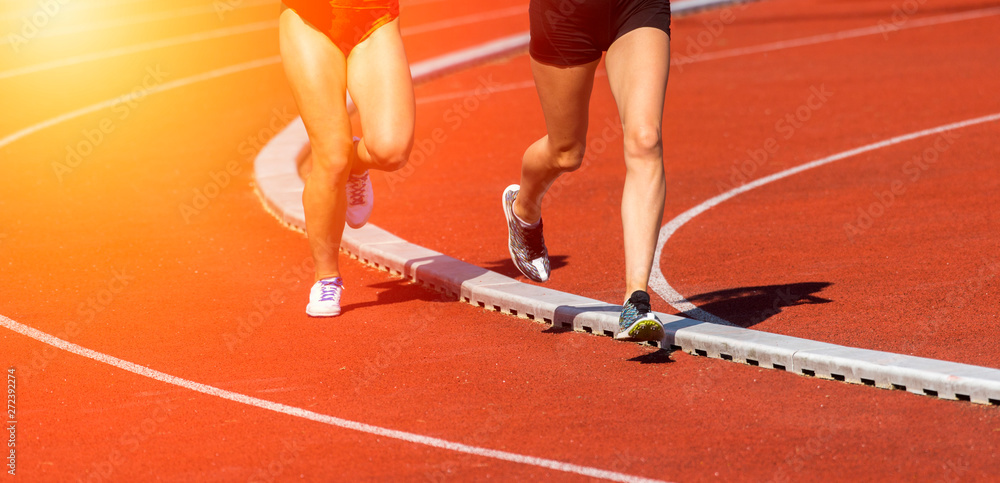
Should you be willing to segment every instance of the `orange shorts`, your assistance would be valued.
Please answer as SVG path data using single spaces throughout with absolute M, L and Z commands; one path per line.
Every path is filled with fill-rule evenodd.
M 284 0 L 285 5 L 296 12 L 300 17 L 322 32 L 348 56 L 354 47 L 366 39 L 376 30 L 399 16 L 399 0 Z

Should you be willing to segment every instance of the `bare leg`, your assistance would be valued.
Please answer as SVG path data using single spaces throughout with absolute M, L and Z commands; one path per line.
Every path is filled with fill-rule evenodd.
M 303 199 L 308 237 L 316 268 L 316 280 L 339 275 L 338 253 L 345 223 L 346 203 L 345 185 L 351 168 L 353 144 L 351 136 L 351 126 L 345 103 L 347 78 L 346 71 L 347 62 L 342 52 L 323 34 L 304 22 L 293 10 L 285 9 L 280 16 L 280 48 L 284 67 L 311 143 L 313 163 L 312 169 L 305 182 Z
M 413 144 L 415 115 L 415 103 L 411 76 L 399 29 L 399 21 L 396 19 L 378 29 L 367 39 L 353 49 L 347 61 L 348 87 L 360 115 L 364 137 L 357 145 L 356 156 L 352 172 L 359 173 L 369 169 L 391 171 L 401 168 L 407 160 Z
M 606 62 L 609 80 L 624 127 L 625 161 L 627 169 L 622 204 L 622 215 L 626 268 L 626 299 L 636 290 L 646 291 L 659 230 L 661 225 L 665 198 L 665 183 L 662 142 L 662 118 L 669 67 L 669 36 L 661 30 L 653 28 L 640 28 L 628 33 L 617 40 L 608 51 Z
M 579 168 L 585 153 L 589 105 L 594 76 L 599 60 L 579 66 L 563 67 L 544 64 L 531 59 L 533 75 L 546 123 L 547 135 L 534 143 L 528 148 L 523 157 L 520 190 L 513 206 L 514 213 L 523 221 L 533 223 L 541 218 L 541 203 L 546 192 L 561 174 Z

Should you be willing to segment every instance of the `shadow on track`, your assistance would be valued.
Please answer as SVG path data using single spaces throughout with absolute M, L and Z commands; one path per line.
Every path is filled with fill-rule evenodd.
M 823 304 L 833 302 L 831 300 L 814 295 L 833 284 L 829 282 L 803 282 L 788 284 L 734 288 L 705 293 L 687 297 L 688 300 L 703 310 L 745 328 L 758 324 L 781 312 L 787 307 L 810 304 Z M 677 315 L 697 319 L 697 317 L 685 312 Z
M 526 279 L 516 267 L 511 259 L 508 257 L 504 259 L 488 262 L 484 266 L 484 268 L 512 278 L 525 280 Z M 554 271 L 568 265 L 568 256 L 564 255 L 550 255 L 550 271 Z

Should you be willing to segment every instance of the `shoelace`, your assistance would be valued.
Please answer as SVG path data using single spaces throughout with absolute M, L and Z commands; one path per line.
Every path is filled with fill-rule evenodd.
M 528 228 L 522 227 L 524 246 L 529 259 L 533 260 L 541 257 L 544 252 L 544 243 L 542 225 L 541 219 L 536 227 Z
M 347 185 L 347 194 L 350 204 L 355 205 L 360 205 L 365 203 L 366 186 L 368 179 L 368 175 L 366 171 L 363 175 L 350 175 Z
M 333 280 L 321 280 L 320 283 L 321 294 L 320 301 L 339 301 L 340 290 L 343 286 L 342 281 L 339 277 Z

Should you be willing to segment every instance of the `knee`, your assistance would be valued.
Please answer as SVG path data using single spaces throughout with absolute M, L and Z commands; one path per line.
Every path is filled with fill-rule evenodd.
M 372 162 L 379 170 L 388 171 L 395 171 L 400 169 L 406 165 L 412 148 L 412 143 L 408 140 L 398 140 L 394 139 L 388 140 L 371 139 L 365 138 L 365 146 Z
M 314 151 L 312 159 L 312 165 L 309 177 L 323 185 L 331 187 L 343 185 L 347 182 L 351 169 L 348 158 L 341 156 L 327 156 L 319 155 Z
M 659 162 L 662 155 L 662 135 L 659 127 L 651 124 L 641 124 L 636 126 L 626 126 L 624 137 L 625 153 L 628 158 L 655 161 Z
M 586 145 L 582 142 L 573 142 L 563 145 L 552 146 L 554 162 L 559 169 L 566 172 L 571 172 L 580 168 L 583 162 L 586 150 Z

